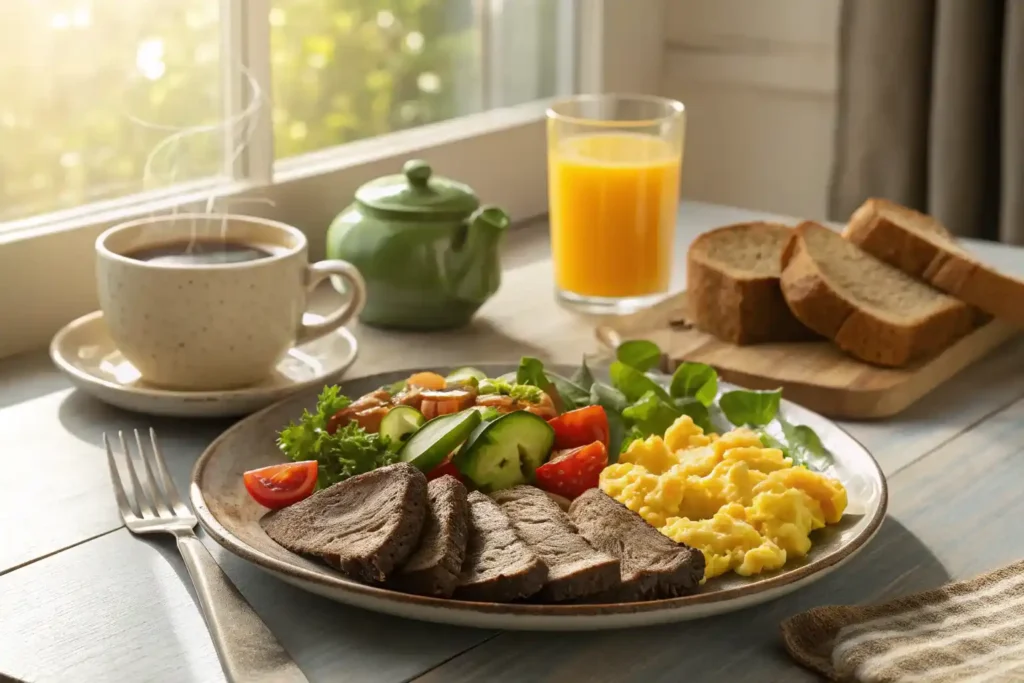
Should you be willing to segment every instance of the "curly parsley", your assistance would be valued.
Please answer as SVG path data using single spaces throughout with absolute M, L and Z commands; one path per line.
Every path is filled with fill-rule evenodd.
M 388 450 L 386 441 L 377 434 L 366 432 L 358 423 L 352 422 L 331 434 L 326 431 L 327 423 L 333 415 L 350 405 L 350 399 L 342 394 L 339 386 L 326 387 L 319 396 L 315 412 L 305 410 L 297 422 L 291 423 L 279 432 L 277 442 L 282 451 L 293 461 L 316 460 L 318 464 L 318 488 L 324 488 L 347 478 L 396 462 L 396 456 Z

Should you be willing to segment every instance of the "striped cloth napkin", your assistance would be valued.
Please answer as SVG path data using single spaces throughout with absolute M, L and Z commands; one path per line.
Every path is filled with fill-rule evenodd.
M 1024 681 L 1024 562 L 1019 562 L 976 578 L 874 606 L 824 606 L 794 616 L 782 623 L 783 641 L 791 656 L 799 663 L 835 681 L 929 683 L 965 682 L 980 683 Z

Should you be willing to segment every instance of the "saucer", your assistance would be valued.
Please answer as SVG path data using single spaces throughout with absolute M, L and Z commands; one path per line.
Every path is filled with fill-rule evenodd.
M 121 354 L 110 337 L 100 310 L 72 321 L 56 334 L 50 345 L 50 355 L 56 365 L 76 387 L 107 403 L 129 410 L 148 414 L 181 417 L 228 417 L 251 413 L 305 388 L 327 383 L 341 374 L 354 362 L 358 352 L 358 342 L 347 329 L 341 328 L 320 338 L 292 348 L 270 376 L 259 384 L 239 389 L 216 391 L 189 391 L 169 390 L 147 384 L 136 369 Z

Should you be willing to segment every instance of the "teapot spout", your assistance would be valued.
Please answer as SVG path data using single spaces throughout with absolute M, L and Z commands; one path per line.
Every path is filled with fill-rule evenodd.
M 472 214 L 449 252 L 449 271 L 455 296 L 467 302 L 483 302 L 497 291 L 500 285 L 501 270 L 499 252 L 503 237 L 510 223 L 508 213 L 496 206 L 489 205 L 480 207 Z
M 467 237 L 467 246 L 471 252 L 474 248 L 474 239 L 478 244 L 477 249 L 486 248 L 499 245 L 504 234 L 510 223 L 510 218 L 504 210 L 496 206 L 488 205 L 481 207 L 469 217 L 469 231 Z

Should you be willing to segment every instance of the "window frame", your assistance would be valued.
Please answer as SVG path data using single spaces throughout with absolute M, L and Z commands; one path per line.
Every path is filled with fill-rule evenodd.
M 283 221 L 301 228 L 309 238 L 311 260 L 322 258 L 325 233 L 332 217 L 345 206 L 357 187 L 372 178 L 393 172 L 402 160 L 415 155 L 432 163 L 440 174 L 469 179 L 482 198 L 505 207 L 518 225 L 548 213 L 544 119 L 548 101 L 536 101 L 519 106 L 493 110 L 356 142 L 277 162 L 270 179 L 268 159 L 274 159 L 270 117 L 260 123 L 263 141 L 232 165 L 233 180 L 207 180 L 20 221 L 0 234 L 0 358 L 47 346 L 54 333 L 69 321 L 98 308 L 94 277 L 94 240 L 104 229 L 127 220 L 160 212 L 205 210 L 212 195 L 217 210 L 239 212 Z M 580 92 L 659 92 L 667 0 L 580 0 L 573 43 L 577 51 L 576 81 Z M 221 0 L 223 9 L 241 21 L 255 22 L 270 0 Z M 223 49 L 237 55 L 250 49 L 240 35 L 226 35 Z M 254 77 L 269 79 L 269 61 L 263 66 L 249 54 L 245 61 Z M 235 73 L 225 95 L 240 103 L 243 74 Z M 638 3 L 651 11 L 637 12 Z

